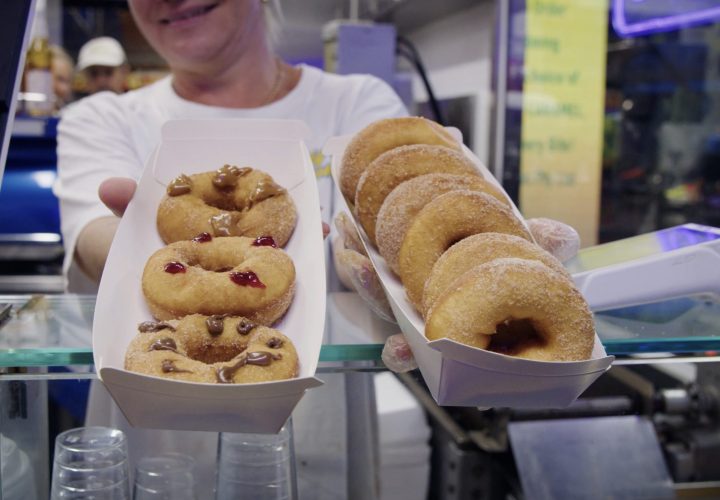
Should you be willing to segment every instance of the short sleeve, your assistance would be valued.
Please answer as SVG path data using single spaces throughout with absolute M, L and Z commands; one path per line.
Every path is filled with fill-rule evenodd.
M 371 123 L 381 119 L 407 116 L 408 112 L 398 95 L 387 83 L 378 78 L 370 76 L 357 77 L 363 78 L 363 82 L 358 92 L 353 95 L 354 100 L 342 118 L 340 134 L 349 134 L 357 132 Z
M 101 182 L 110 177 L 126 177 L 137 178 L 142 170 L 142 162 L 133 148 L 127 122 L 123 115 L 119 96 L 109 93 L 102 93 L 82 100 L 65 110 L 58 127 L 58 153 L 57 178 L 53 190 L 59 201 L 61 220 L 61 227 L 66 255 L 63 270 L 67 276 L 77 275 L 77 269 L 70 271 L 77 239 L 82 229 L 92 220 L 112 214 L 98 198 L 98 188 Z

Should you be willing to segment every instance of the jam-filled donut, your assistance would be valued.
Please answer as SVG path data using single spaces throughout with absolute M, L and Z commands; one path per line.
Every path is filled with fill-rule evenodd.
M 439 296 L 446 290 L 451 283 L 474 267 L 497 258 L 512 257 L 539 261 L 569 279 L 570 275 L 557 259 L 537 245 L 515 235 L 496 233 L 480 233 L 466 238 L 451 246 L 435 263 L 425 283 L 422 302 L 423 306 L 423 313 L 425 317 Z
M 227 314 L 244 316 L 262 325 L 271 325 L 283 315 L 289 306 L 294 292 L 295 270 L 292 260 L 283 250 L 273 247 L 273 238 L 261 237 L 256 239 L 241 237 L 213 238 L 205 232 L 193 240 L 175 242 L 155 252 L 146 263 L 142 279 L 142 288 L 149 307 L 154 317 L 161 320 L 176 318 L 195 313 L 210 315 L 217 314 Z
M 471 235 L 486 232 L 494 232 L 510 234 L 532 241 L 532 237 L 521 221 L 509 207 L 488 194 L 464 190 L 449 191 L 437 197 L 422 208 L 412 221 L 404 237 L 399 254 L 399 274 L 409 299 L 418 310 L 422 310 L 422 294 L 426 280 L 434 264 L 447 249 L 455 243 Z
M 341 191 L 349 203 L 353 203 L 358 182 L 362 174 L 370 163 L 383 153 L 397 147 L 412 144 L 425 144 L 445 146 L 460 151 L 462 146 L 439 124 L 421 117 L 403 117 L 386 119 L 373 122 L 354 136 L 346 148 L 343 156 L 339 182 Z
M 499 258 L 475 267 L 454 281 L 437 300 L 426 320 L 425 335 L 430 341 L 446 337 L 468 345 L 522 358 L 546 361 L 578 361 L 590 358 L 594 342 L 594 325 L 592 315 L 585 301 L 570 279 L 538 261 L 514 258 Z
M 132 340 L 126 352 L 125 366 L 127 370 L 170 379 L 206 383 L 252 383 L 293 378 L 298 375 L 298 357 L 292 342 L 279 331 L 259 325 L 244 317 L 206 316 L 196 314 L 165 322 L 146 322 L 139 325 L 139 332 Z
M 492 196 L 503 203 L 509 205 L 507 197 L 493 185 L 478 176 L 471 176 L 436 173 L 418 176 L 399 185 L 388 195 L 378 213 L 375 229 L 378 249 L 392 271 L 399 275 L 399 269 L 398 256 L 403 239 L 410 224 L 419 211 L 428 203 L 437 197 L 447 192 L 457 190 L 466 190 L 484 192 Z
M 481 176 L 471 160 L 462 153 L 443 146 L 416 144 L 395 148 L 382 154 L 371 163 L 360 177 L 354 199 L 356 215 L 372 243 L 376 245 L 376 220 L 380 209 L 385 199 L 397 186 L 408 180 L 421 175 L 433 173 L 442 173 L 472 176 Z
M 168 186 L 157 213 L 157 228 L 162 239 L 166 243 L 190 239 L 203 232 L 216 236 L 245 236 L 249 237 L 270 236 L 283 248 L 293 232 L 297 218 L 296 208 L 290 196 L 284 188 L 274 182 L 271 176 L 257 169 L 225 165 L 216 171 L 190 175 L 182 175 L 173 180 Z

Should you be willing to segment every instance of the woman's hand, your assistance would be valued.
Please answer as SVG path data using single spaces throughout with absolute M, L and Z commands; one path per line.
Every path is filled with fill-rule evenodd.
M 98 190 L 98 195 L 101 200 L 117 217 L 121 217 L 126 209 L 136 190 L 137 184 L 133 179 L 125 178 L 109 178 L 102 182 Z

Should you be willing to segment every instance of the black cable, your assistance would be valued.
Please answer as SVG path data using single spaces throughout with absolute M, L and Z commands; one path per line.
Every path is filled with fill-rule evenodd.
M 424 65 L 418 52 L 414 45 L 408 40 L 401 36 L 397 37 L 396 53 L 401 56 L 406 58 L 414 65 L 417 72 L 422 80 L 428 96 L 428 101 L 434 116 L 435 121 L 444 126 L 446 123 L 441 110 L 430 83 Z

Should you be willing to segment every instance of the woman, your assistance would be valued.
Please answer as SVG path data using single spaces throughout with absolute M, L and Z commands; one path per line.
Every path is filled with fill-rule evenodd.
M 313 133 L 306 143 L 312 152 L 318 152 L 330 136 L 353 133 L 376 119 L 407 114 L 401 102 L 388 85 L 370 76 L 335 76 L 305 65 L 291 66 L 280 60 L 273 52 L 268 27 L 270 6 L 258 0 L 129 0 L 131 12 L 142 33 L 170 67 L 171 75 L 155 84 L 121 95 L 107 93 L 95 94 L 66 109 L 58 130 L 58 181 L 54 190 L 60 200 L 62 228 L 67 253 L 65 268 L 70 292 L 94 292 L 97 286 L 119 218 L 127 204 L 149 156 L 158 143 L 163 122 L 180 118 L 283 118 L 304 120 Z M 88 424 L 102 424 L 124 429 L 128 433 L 131 462 L 148 452 L 175 449 L 193 454 L 200 462 L 199 481 L 207 493 L 213 484 L 216 436 L 205 433 L 179 433 L 130 428 L 98 383 L 94 386 L 88 413 Z M 343 380 L 328 377 L 324 389 L 310 392 L 303 402 L 310 412 L 304 417 L 294 414 L 296 435 L 300 435 L 305 422 L 325 431 L 316 435 L 318 449 L 342 451 L 343 444 L 333 441 L 344 434 L 341 424 L 346 419 L 336 413 L 343 410 Z M 333 186 L 324 169 L 318 169 L 321 202 L 326 218 L 333 214 Z M 325 398 L 334 393 L 331 410 L 325 400 L 309 404 L 308 398 Z

